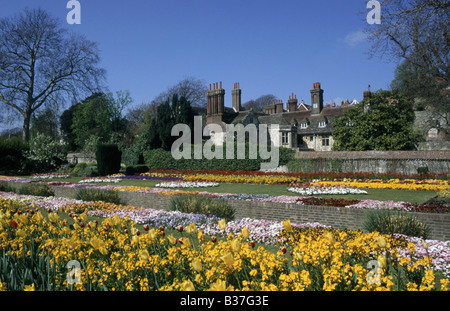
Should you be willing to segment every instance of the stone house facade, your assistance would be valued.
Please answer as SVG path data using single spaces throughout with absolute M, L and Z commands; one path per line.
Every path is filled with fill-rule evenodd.
M 267 127 L 272 145 L 303 151 L 331 151 L 334 143 L 333 136 L 333 120 L 340 116 L 358 102 L 342 102 L 340 106 L 333 104 L 324 105 L 323 95 L 324 91 L 319 83 L 314 83 L 311 91 L 311 105 L 305 104 L 303 99 L 299 105 L 296 95 L 292 93 L 286 104 L 279 100 L 267 104 L 262 112 L 257 112 L 252 109 L 248 110 L 242 110 L 241 99 L 242 90 L 236 82 L 232 91 L 232 108 L 224 106 L 225 91 L 220 83 L 209 84 L 209 89 L 206 94 L 207 98 L 206 124 L 219 124 L 222 128 L 224 133 L 211 133 L 210 138 L 217 144 L 224 144 L 226 124 L 241 124 L 245 126 L 252 124 L 258 126 L 264 123 Z M 367 90 L 364 94 L 364 98 L 370 97 L 371 93 Z

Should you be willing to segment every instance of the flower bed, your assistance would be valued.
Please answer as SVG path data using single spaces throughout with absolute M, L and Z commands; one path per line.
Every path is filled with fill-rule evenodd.
M 449 258 L 440 255 L 448 253 L 449 244 L 427 242 L 426 253 L 415 247 L 423 242 L 399 237 L 347 230 L 339 230 L 317 226 L 296 227 L 287 221 L 281 223 L 259 223 L 245 218 L 239 223 L 218 223 L 219 229 L 210 233 L 227 234 L 225 240 L 206 239 L 204 230 L 191 223 L 184 228 L 179 228 L 181 239 L 165 233 L 164 228 L 145 227 L 141 232 L 125 214 L 106 218 L 101 221 L 90 221 L 85 214 L 73 215 L 73 225 L 62 219 L 53 212 L 47 216 L 22 204 L 10 200 L 0 199 L 0 242 L 0 254 L 4 254 L 0 264 L 16 259 L 21 269 L 15 269 L 13 264 L 6 274 L 1 272 L 0 289 L 17 290 L 30 289 L 59 291 L 68 290 L 198 290 L 241 290 L 246 291 L 293 290 L 346 290 L 350 291 L 381 290 L 448 290 L 450 282 L 443 267 L 448 266 Z M 251 232 L 260 232 L 264 227 L 282 241 L 278 251 L 270 251 L 263 245 L 256 247 Z M 67 283 L 67 263 L 76 258 L 83 268 L 80 272 L 80 282 L 71 285 Z M 29 273 L 29 258 L 43 264 L 33 266 L 34 272 L 47 277 L 29 279 L 28 283 L 21 284 L 21 275 Z M 378 281 L 371 277 L 372 270 L 366 266 L 372 259 L 379 263 L 380 268 Z M 445 277 L 438 281 L 435 273 L 442 273 Z M 433 265 L 433 258 L 439 265 Z M 127 208 L 122 211 L 134 211 Z
M 288 191 L 297 193 L 303 195 L 311 195 L 326 194 L 324 195 L 335 194 L 343 195 L 350 194 L 367 194 L 367 191 L 352 187 L 344 186 L 317 185 L 310 185 L 294 184 L 287 188 Z
M 169 182 L 161 182 L 155 185 L 155 187 L 168 188 L 196 188 L 211 187 L 215 187 L 219 186 L 219 183 L 212 182 L 196 181 L 173 181 Z
M 80 181 L 78 182 L 81 183 L 117 183 L 121 181 L 122 181 L 122 176 L 108 176 L 104 177 L 100 177 L 84 178 Z
M 64 173 L 47 173 L 43 174 L 32 174 L 31 178 L 36 179 L 44 179 L 61 178 L 69 178 L 70 176 L 70 174 Z

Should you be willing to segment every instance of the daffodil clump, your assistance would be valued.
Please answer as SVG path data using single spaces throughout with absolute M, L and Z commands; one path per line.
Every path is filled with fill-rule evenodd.
M 399 260 L 399 249 L 414 247 L 401 239 L 375 233 L 367 234 L 360 232 L 333 230 L 328 228 L 302 229 L 292 227 L 289 221 L 282 222 L 284 230 L 279 236 L 280 243 L 275 251 L 265 246 L 257 246 L 250 238 L 249 228 L 245 227 L 238 234 L 228 234 L 224 239 L 209 238 L 194 224 L 178 227 L 181 237 L 166 234 L 163 227 L 153 228 L 145 226 L 140 231 L 132 220 L 115 216 L 94 222 L 84 213 L 71 212 L 72 220 L 62 219 L 58 213 L 50 211 L 46 216 L 35 205 L 29 206 L 7 199 L 0 199 L 0 252 L 3 256 L 0 266 L 12 258 L 23 266 L 29 258 L 44 258 L 49 264 L 36 267 L 50 271 L 44 278 L 36 277 L 27 283 L 22 284 L 22 290 L 124 290 L 128 291 L 173 290 L 249 290 L 253 291 L 270 290 L 447 290 L 449 285 L 448 279 L 438 279 L 431 268 L 431 258 L 427 257 L 416 260 Z M 1 273 L 0 288 L 8 291 L 21 280 L 10 277 L 20 272 L 13 271 L 7 275 Z M 68 270 L 68 262 L 79 262 L 78 278 L 75 282 Z M 217 225 L 225 232 L 227 225 L 226 220 L 220 220 Z

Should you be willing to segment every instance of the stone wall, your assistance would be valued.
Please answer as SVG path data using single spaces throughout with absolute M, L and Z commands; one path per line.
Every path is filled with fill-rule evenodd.
M 269 202 L 241 201 L 237 200 L 228 200 L 229 203 L 236 211 L 235 215 L 236 219 L 244 218 L 261 219 L 280 221 L 290 219 L 292 223 L 299 223 L 315 222 L 341 229 L 362 229 L 362 225 L 364 221 L 364 210 L 360 209 L 355 209 L 325 206 L 307 206 L 292 204 Z M 125 204 L 139 207 L 168 210 L 172 196 L 168 195 L 154 194 L 149 194 L 134 192 L 119 192 L 121 197 Z M 428 224 L 432 227 L 431 239 L 444 240 L 450 240 L 450 214 L 416 213 L 417 217 Z M 78 189 L 59 186 L 51 186 L 55 191 L 55 195 L 59 197 L 71 198 L 75 198 Z M 16 186 L 21 184 L 13 184 Z
M 450 151 L 446 150 L 431 151 L 425 150 L 419 151 L 329 151 L 315 152 L 301 151 L 296 153 L 296 159 L 304 159 L 305 164 L 301 167 L 304 172 L 358 172 L 381 173 L 417 174 L 419 168 L 427 168 L 429 173 L 442 174 L 450 174 Z

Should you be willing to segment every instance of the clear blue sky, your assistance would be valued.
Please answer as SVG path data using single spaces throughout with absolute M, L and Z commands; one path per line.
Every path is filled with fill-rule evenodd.
M 101 66 L 107 70 L 107 86 L 110 91 L 129 90 L 134 101 L 133 105 L 149 102 L 168 87 L 189 76 L 204 80 L 207 84 L 222 81 L 227 92 L 225 99 L 227 106 L 231 106 L 231 91 L 234 82 L 240 82 L 243 102 L 267 94 L 273 94 L 286 101 L 292 92 L 309 104 L 310 92 L 314 82 L 321 82 L 325 101 L 338 98 L 361 101 L 363 92 L 370 84 L 372 90 L 389 88 L 396 63 L 387 63 L 378 59 L 369 59 L 367 53 L 371 43 L 365 42 L 360 30 L 368 26 L 361 12 L 370 12 L 366 7 L 367 0 L 324 1 L 278 0 L 149 0 L 145 1 L 129 0 L 81 0 L 81 25 L 67 25 L 66 16 L 69 11 L 66 0 L 0 0 L 0 18 L 20 12 L 24 8 L 40 7 L 60 19 L 63 26 L 75 32 L 82 33 L 90 40 L 98 42 L 101 52 Z

